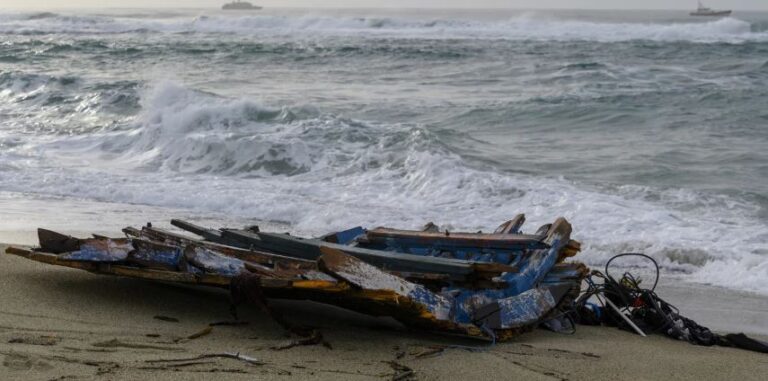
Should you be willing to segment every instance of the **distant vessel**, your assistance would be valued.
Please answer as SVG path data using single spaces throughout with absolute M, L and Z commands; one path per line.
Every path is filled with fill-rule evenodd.
M 225 4 L 222 8 L 222 9 L 227 10 L 258 10 L 263 8 L 259 6 L 255 6 L 249 2 L 236 0 L 232 2 Z
M 710 8 L 706 7 L 700 2 L 698 2 L 698 7 L 696 11 L 690 13 L 691 16 L 706 16 L 723 17 L 728 16 L 733 12 L 730 10 L 714 10 Z

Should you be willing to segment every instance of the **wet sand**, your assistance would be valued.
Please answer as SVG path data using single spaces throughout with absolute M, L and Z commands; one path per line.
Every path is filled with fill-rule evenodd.
M 13 380 L 148 379 L 168 380 L 219 379 L 284 379 L 377 380 L 394 378 L 426 380 L 505 379 L 548 380 L 643 379 L 721 379 L 762 380 L 768 370 L 768 356 L 730 348 L 698 347 L 659 336 L 644 338 L 612 328 L 579 327 L 575 335 L 563 335 L 540 330 L 524 335 L 514 341 L 489 347 L 483 342 L 408 331 L 391 320 L 373 318 L 318 304 L 280 301 L 275 304 L 295 321 L 318 327 L 332 348 L 321 346 L 300 346 L 282 350 L 271 349 L 291 342 L 281 328 L 256 309 L 247 306 L 238 308 L 239 318 L 248 325 L 213 327 L 210 332 L 194 339 L 187 337 L 206 331 L 210 323 L 233 320 L 226 292 L 97 275 L 71 269 L 55 267 L 4 254 L 4 247 L 0 247 L 3 253 L 0 257 L 0 378 Z M 258 365 L 227 358 L 191 359 L 201 355 L 225 352 L 238 353 L 258 360 Z M 427 356 L 433 346 L 447 344 L 481 347 L 478 352 L 455 347 Z M 156 315 L 171 318 L 179 322 L 156 319 Z M 170 359 L 186 359 L 181 361 L 157 362 Z

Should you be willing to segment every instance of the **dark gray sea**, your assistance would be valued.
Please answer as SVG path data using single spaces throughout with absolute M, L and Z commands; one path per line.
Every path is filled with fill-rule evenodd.
M 430 220 L 448 229 L 489 230 L 518 213 L 527 213 L 530 231 L 563 215 L 574 224 L 574 237 L 584 243 L 583 260 L 598 265 L 617 252 L 640 251 L 656 257 L 666 270 L 683 274 L 687 280 L 768 293 L 768 57 L 768 13 L 736 13 L 727 19 L 690 18 L 686 12 L 600 11 L 421 11 L 268 9 L 256 12 L 130 10 L 0 12 L 0 200 L 0 227 L 14 227 L 20 217 L 86 230 L 143 218 L 136 210 L 160 210 L 168 216 L 202 215 L 228 222 L 271 221 L 311 235 L 358 225 L 415 228 Z

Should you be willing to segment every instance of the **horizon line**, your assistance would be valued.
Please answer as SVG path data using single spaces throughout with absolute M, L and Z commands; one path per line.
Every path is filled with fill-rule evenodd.
M 349 7 L 327 6 L 297 6 L 286 5 L 276 7 L 262 6 L 261 10 L 268 9 L 305 9 L 309 10 L 313 9 L 338 10 L 388 10 L 397 9 L 420 10 L 499 10 L 503 9 L 510 10 L 553 10 L 576 11 L 687 11 L 691 11 L 691 8 L 576 8 L 554 7 L 535 8 L 527 7 L 503 6 L 472 7 L 460 6 L 429 7 L 421 6 L 416 7 L 408 6 L 363 6 Z M 189 7 L 176 7 L 168 5 L 132 7 L 116 6 L 65 6 L 46 7 L 33 5 L 28 7 L 11 9 L 8 10 L 39 9 L 61 10 L 68 9 L 121 9 L 125 10 L 148 9 L 166 9 L 189 10 L 222 10 L 221 7 L 212 6 L 208 7 L 203 6 Z M 768 12 L 768 8 L 764 9 L 745 9 L 731 8 L 722 10 Z M 254 10 L 255 13 L 260 10 Z

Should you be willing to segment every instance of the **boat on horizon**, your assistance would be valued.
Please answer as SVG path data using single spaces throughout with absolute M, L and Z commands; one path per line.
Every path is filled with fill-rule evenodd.
M 259 10 L 263 8 L 261 6 L 257 6 L 245 1 L 236 0 L 222 6 L 222 10 Z
M 698 7 L 696 11 L 690 13 L 690 16 L 698 16 L 719 17 L 723 17 L 730 16 L 732 12 L 731 10 L 715 10 L 705 6 L 699 1 L 698 3 Z

